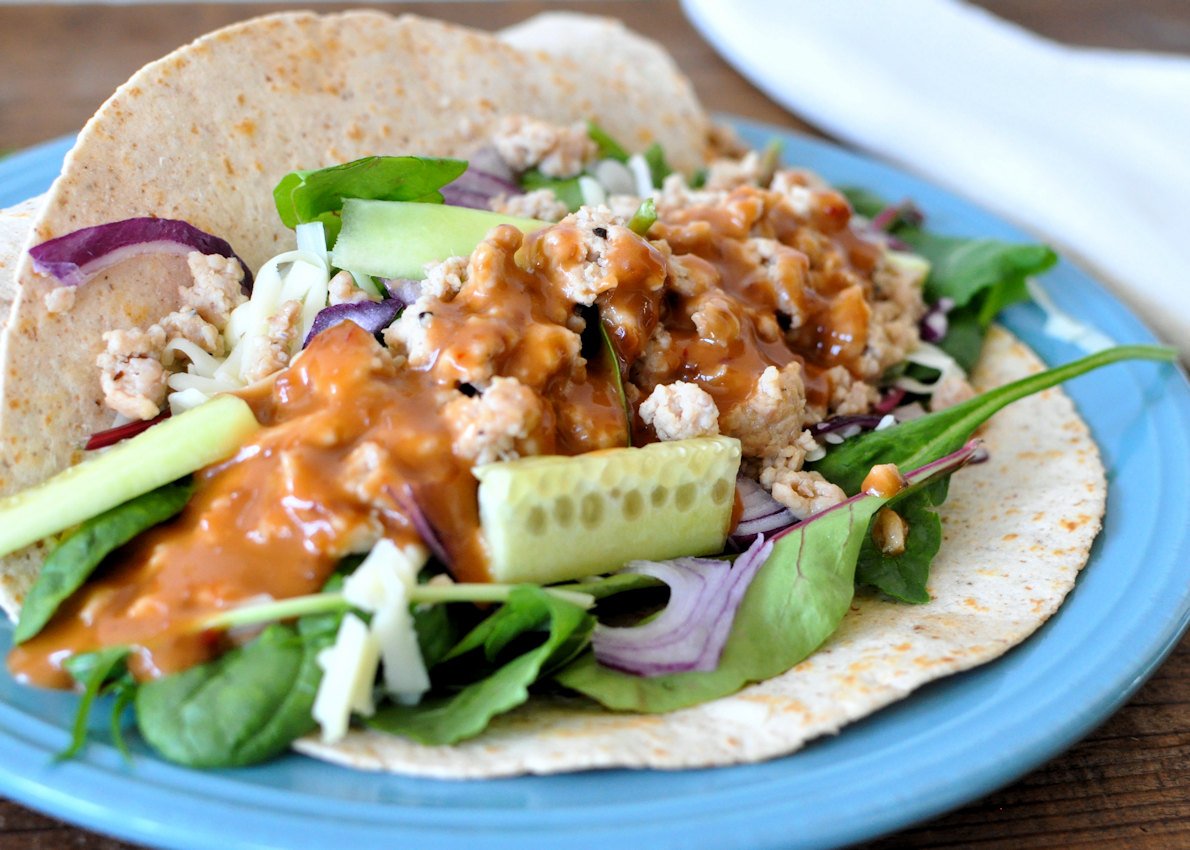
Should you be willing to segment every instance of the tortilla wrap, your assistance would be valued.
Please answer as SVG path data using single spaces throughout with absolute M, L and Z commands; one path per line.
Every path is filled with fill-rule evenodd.
M 485 138 L 493 120 L 503 112 L 529 112 L 556 122 L 592 117 L 635 147 L 658 138 L 679 168 L 700 160 L 708 126 L 687 85 L 661 50 L 606 21 L 557 16 L 516 28 L 508 36 L 519 52 L 488 36 L 421 20 L 351 12 L 326 18 L 281 14 L 214 33 L 141 70 L 89 123 L 35 226 L 36 241 L 101 222 L 144 213 L 181 218 L 227 238 L 249 263 L 256 266 L 291 238 L 275 221 L 270 190 L 281 174 L 378 152 L 464 155 Z M 900 698 L 925 682 L 993 659 L 1032 633 L 1057 609 L 1085 563 L 1103 512 L 1106 487 L 1098 452 L 1068 397 L 1052 389 L 999 413 L 983 432 L 992 460 L 956 475 L 943 511 L 945 539 L 932 571 L 931 603 L 916 607 L 863 595 L 825 646 L 790 672 L 726 698 L 670 714 L 646 716 L 608 712 L 583 699 L 541 698 L 495 721 L 481 737 L 452 747 L 424 747 L 396 737 L 360 730 L 331 747 L 312 736 L 295 745 L 306 754 L 355 767 L 441 777 L 475 778 L 611 767 L 681 768 L 749 762 L 784 754 Z M 20 290 L 5 345 L 0 493 L 28 486 L 72 462 L 85 435 L 109 424 L 93 363 L 102 330 L 141 323 L 174 308 L 180 260 L 148 258 L 118 267 L 82 287 L 75 308 L 64 317 L 47 315 L 42 301 L 49 284 L 20 267 Z M 974 383 L 986 389 L 1042 368 L 1036 358 L 1005 331 L 993 329 Z M 0 567 L 0 603 L 13 615 L 42 555 L 28 549 Z M 522 52 L 534 43 L 550 43 L 564 58 Z M 1044 458 L 1048 475 L 1039 482 L 1034 467 Z M 176 138 L 158 132 L 165 124 L 180 128 Z
M 530 49 L 536 24 L 512 33 L 521 50 L 484 33 L 410 16 L 396 18 L 371 11 L 322 16 L 303 13 L 275 14 L 218 30 L 143 68 L 116 92 L 86 125 L 34 223 L 30 245 L 88 226 L 144 215 L 182 219 L 225 239 L 255 269 L 293 240 L 273 208 L 272 188 L 288 171 L 324 167 L 375 153 L 465 156 L 490 139 L 494 124 L 503 114 L 528 114 L 553 123 L 593 120 L 635 148 L 659 141 L 674 167 L 691 170 L 703 161 L 709 126 L 690 86 L 663 49 L 608 19 L 568 15 L 544 16 L 548 45 L 560 55 Z M 27 256 L 18 268 L 19 291 L 0 355 L 6 380 L 0 400 L 0 495 L 24 489 L 77 462 L 87 435 L 111 426 L 95 366 L 104 331 L 144 325 L 178 307 L 178 283 L 190 279 L 183 257 L 152 256 L 121 264 L 80 287 L 74 309 L 58 315 L 47 312 L 43 297 L 57 283 L 33 274 Z M 14 618 L 42 555 L 28 551 L 8 557 L 0 568 L 0 606 Z

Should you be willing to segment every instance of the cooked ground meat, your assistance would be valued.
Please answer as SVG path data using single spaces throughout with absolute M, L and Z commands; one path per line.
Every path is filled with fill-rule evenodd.
M 639 407 L 639 414 L 645 423 L 652 426 L 658 439 L 662 441 L 671 441 L 719 434 L 718 410 L 712 397 L 696 384 L 685 382 L 676 382 L 672 384 L 657 386 L 652 393 Z

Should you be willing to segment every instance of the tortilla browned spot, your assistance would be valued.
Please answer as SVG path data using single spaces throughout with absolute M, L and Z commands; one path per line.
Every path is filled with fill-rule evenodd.
M 688 768 L 757 761 L 791 753 L 815 737 L 828 734 L 899 699 L 928 681 L 990 661 L 1029 636 L 1058 608 L 1086 561 L 1104 510 L 1106 483 L 1097 449 L 1068 397 L 1058 389 L 1015 403 L 992 419 L 982 434 L 991 455 L 988 463 L 963 469 L 952 480 L 949 499 L 943 509 L 945 535 L 929 587 L 933 600 L 924 606 L 903 605 L 867 595 L 857 598 L 841 627 L 820 650 L 790 672 L 726 698 L 666 715 L 615 714 L 580 699 L 537 701 L 494 721 L 482 736 L 452 747 L 424 747 L 394 736 L 359 729 L 332 747 L 312 735 L 295 744 L 299 752 L 357 768 L 450 778 L 477 778 L 613 767 Z M 993 327 L 974 381 L 983 390 L 1041 369 L 1039 360 L 1007 332 Z

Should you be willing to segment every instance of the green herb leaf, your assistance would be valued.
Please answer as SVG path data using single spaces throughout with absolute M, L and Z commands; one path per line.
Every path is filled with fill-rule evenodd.
M 597 145 L 599 159 L 613 159 L 625 163 L 629 157 L 629 153 L 614 139 L 595 122 L 591 121 L 588 124 L 588 135 Z
M 654 142 L 645 151 L 643 155 L 645 160 L 649 167 L 653 188 L 661 188 L 663 181 L 672 171 L 668 164 L 663 151 L 659 143 Z
M 783 673 L 811 654 L 839 625 L 853 598 L 855 568 L 871 517 L 888 501 L 888 497 L 863 493 L 794 528 L 777 540 L 772 553 L 748 588 L 736 614 L 730 635 L 716 670 L 642 677 L 602 667 L 589 652 L 556 675 L 558 683 L 588 695 L 611 709 L 651 712 L 673 711 L 733 693 L 750 682 L 761 681 Z M 968 460 L 976 449 L 972 444 L 942 462 L 906 475 L 911 493 L 937 477 L 948 475 Z
M 195 487 L 190 479 L 184 479 L 130 500 L 83 523 L 60 542 L 47 558 L 21 609 L 19 620 L 13 632 L 13 642 L 18 645 L 38 634 L 65 600 L 79 588 L 109 554 L 141 533 L 178 513 L 185 506 Z
M 565 205 L 570 212 L 576 212 L 583 204 L 583 197 L 578 177 L 562 178 L 547 177 L 535 169 L 525 172 L 521 177 L 521 187 L 527 192 L 545 188 L 551 190 L 561 203 Z
M 298 224 L 319 221 L 324 223 L 328 247 L 333 245 L 341 226 L 340 212 L 345 198 L 442 203 L 442 197 L 438 190 L 463 174 L 467 167 L 467 161 L 441 158 L 373 156 L 322 169 L 291 172 L 280 180 L 273 192 L 278 214 L 286 227 L 295 228 Z
M 434 677 L 449 665 L 453 680 L 469 673 L 469 682 L 451 696 L 431 698 L 416 706 L 388 706 L 366 721 L 369 727 L 410 738 L 426 745 L 449 745 L 481 733 L 493 717 L 526 702 L 530 687 L 541 675 L 586 646 L 595 619 L 579 607 L 555 598 L 534 585 L 515 588 L 505 605 L 481 623 L 451 650 L 443 664 L 430 674 Z M 511 651 L 532 640 L 534 645 L 507 658 Z
M 57 759 L 62 760 L 74 757 L 86 743 L 89 716 L 95 701 L 109 682 L 119 679 L 125 675 L 125 663 L 130 650 L 123 646 L 115 646 L 92 652 L 75 654 L 66 659 L 63 665 L 66 670 L 84 689 L 77 708 L 73 725 L 71 743 L 67 749 L 58 754 Z M 115 739 L 122 743 L 122 735 Z
M 248 645 L 230 651 L 217 660 L 141 685 L 135 701 L 138 724 L 142 735 L 165 759 L 193 767 L 224 767 L 241 766 L 266 760 L 284 751 L 293 740 L 314 728 L 311 710 L 322 674 L 317 662 L 317 653 L 335 640 L 331 618 L 322 616 L 318 628 L 303 632 L 290 626 L 272 625 Z
M 1013 382 L 986 392 L 953 407 L 885 429 L 856 436 L 831 449 L 824 458 L 808 466 L 839 486 L 847 493 L 857 492 L 871 467 L 879 463 L 894 463 L 903 469 L 921 466 L 954 451 L 966 442 L 978 427 L 995 413 L 1011 403 L 1103 366 L 1131 359 L 1171 361 L 1177 357 L 1173 348 L 1150 345 L 1125 345 L 1104 350 L 1072 362 Z
M 870 535 L 865 536 L 857 565 L 855 584 L 873 587 L 891 597 L 907 603 L 922 604 L 931 601 L 926 587 L 931 564 L 942 544 L 942 522 L 935 509 L 931 490 L 927 488 L 903 498 L 894 499 L 887 506 L 898 513 L 908 526 L 905 550 L 901 555 L 886 555 L 875 543 Z

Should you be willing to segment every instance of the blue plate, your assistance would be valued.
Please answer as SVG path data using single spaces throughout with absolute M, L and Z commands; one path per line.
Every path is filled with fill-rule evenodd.
M 125 839 L 174 847 L 353 846 L 468 848 L 702 848 L 822 847 L 872 838 L 960 805 L 1015 779 L 1074 743 L 1113 712 L 1162 661 L 1190 620 L 1190 387 L 1173 366 L 1137 363 L 1108 368 L 1068 384 L 1104 454 L 1110 486 L 1106 524 L 1077 586 L 1055 617 L 1026 642 L 990 665 L 928 685 L 903 701 L 792 756 L 753 766 L 682 772 L 613 771 L 477 782 L 441 781 L 361 774 L 291 755 L 263 767 L 198 773 L 168 765 L 135 744 L 132 764 L 124 761 L 101 732 L 80 758 L 60 765 L 52 757 L 67 744 L 74 696 L 24 689 L 0 673 L 0 792 L 36 808 Z M 1026 234 L 947 192 L 866 158 L 773 128 L 738 122 L 743 135 L 755 145 L 780 137 L 789 161 L 806 165 L 837 184 L 866 186 L 890 198 L 913 197 L 927 212 L 934 229 L 1023 240 Z M 1154 337 L 1123 306 L 1077 268 L 1064 262 L 1045 278 L 1059 306 L 1122 342 L 1150 342 Z M 0 162 L 0 206 L 44 189 L 58 169 L 67 140 L 27 151 Z M 1028 306 L 1009 310 L 1005 322 L 1051 364 L 1074 359 L 1081 352 L 1041 333 L 1041 315 Z M 10 630 L 1 626 L 0 653 L 8 648 Z

